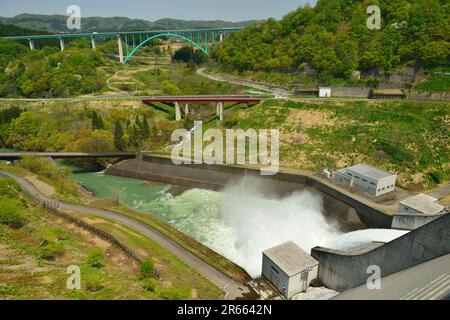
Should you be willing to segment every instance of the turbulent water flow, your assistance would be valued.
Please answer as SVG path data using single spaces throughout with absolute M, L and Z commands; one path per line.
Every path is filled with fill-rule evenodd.
M 100 173 L 79 173 L 74 175 L 75 180 L 96 193 L 98 198 L 119 198 L 125 205 L 143 212 L 151 212 L 181 231 L 241 266 L 252 276 L 256 277 L 261 273 L 262 251 L 287 241 L 291 240 L 307 251 L 316 246 L 325 246 L 340 249 L 349 249 L 373 240 L 373 233 L 352 233 L 345 235 L 340 231 L 338 225 L 328 221 L 324 217 L 321 197 L 312 191 L 302 190 L 283 198 L 268 198 L 263 195 L 258 180 L 245 180 L 227 187 L 221 192 L 198 189 L 188 190 L 176 198 L 167 193 L 171 186 L 144 182 L 139 180 L 107 176 Z M 386 238 L 392 239 L 392 235 Z

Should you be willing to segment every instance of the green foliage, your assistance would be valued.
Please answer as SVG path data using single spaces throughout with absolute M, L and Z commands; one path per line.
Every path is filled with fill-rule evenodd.
M 103 267 L 103 262 L 104 256 L 103 251 L 99 248 L 94 248 L 92 249 L 91 249 L 87 256 L 87 264 L 92 267 L 98 269 Z
M 6 225 L 13 228 L 17 229 L 22 227 L 26 224 L 25 213 L 25 208 L 22 202 L 17 199 L 6 197 L 2 194 L 0 198 L 0 224 Z
M 105 72 L 97 68 L 104 63 L 105 59 L 98 52 L 86 47 L 85 41 L 74 41 L 62 52 L 55 47 L 44 47 L 39 50 L 31 51 L 24 45 L 9 41 L 0 38 L 0 97 L 15 97 L 20 96 L 31 97 L 65 97 L 96 92 L 103 88 L 106 76 Z
M 48 178 L 52 180 L 57 180 L 59 175 L 61 174 L 61 171 L 58 169 L 53 161 L 40 157 L 27 156 L 20 160 L 20 166 L 31 172 L 44 177 Z
M 144 280 L 143 285 L 143 289 L 148 292 L 155 292 L 156 290 L 156 284 L 157 284 L 155 279 L 151 278 L 148 278 Z
M 213 56 L 223 68 L 230 68 L 237 71 L 292 72 L 301 71 L 303 65 L 308 65 L 317 71 L 321 80 L 331 75 L 337 77 L 349 77 L 354 70 L 360 70 L 367 73 L 380 73 L 389 74 L 398 68 L 407 65 L 422 64 L 429 67 L 448 65 L 450 61 L 450 25 L 448 21 L 449 8 L 444 1 L 434 0 L 427 1 L 405 0 L 394 1 L 388 0 L 380 0 L 375 3 L 381 7 L 382 19 L 382 30 L 369 30 L 366 25 L 368 16 L 366 10 L 371 3 L 354 0 L 318 0 L 314 8 L 304 7 L 288 14 L 280 22 L 270 18 L 264 23 L 252 25 L 239 32 L 231 34 L 220 46 L 216 46 L 213 52 Z
M 217 20 L 209 21 L 199 21 L 183 20 L 166 18 L 157 20 L 152 22 L 140 19 L 131 19 L 124 17 L 83 17 L 83 32 L 99 32 L 124 31 L 147 30 L 175 30 L 198 29 L 204 28 L 209 29 L 238 26 L 246 26 L 254 21 L 250 21 L 234 22 Z M 67 32 L 67 17 L 63 15 L 21 14 L 14 17 L 4 18 L 0 17 L 0 22 L 5 24 L 16 25 L 25 28 L 44 30 L 42 33 L 47 34 L 50 32 L 63 33 Z M 26 33 L 23 35 L 28 35 L 31 33 Z
M 145 260 L 141 262 L 140 267 L 140 277 L 143 279 L 148 279 L 153 278 L 155 274 L 155 270 L 153 261 L 149 259 L 145 259 Z
M 189 294 L 186 292 L 187 290 L 180 288 L 170 288 L 172 289 L 164 290 L 165 291 L 161 292 L 160 297 L 165 300 L 185 300 L 189 299 Z
M 114 133 L 114 144 L 115 148 L 119 151 L 123 151 L 127 148 L 126 147 L 124 139 L 124 132 L 121 124 L 120 121 L 117 120 L 115 124 Z
M 54 260 L 58 257 L 64 254 L 64 245 L 61 241 L 57 242 L 45 239 L 41 241 L 41 245 L 35 250 L 39 258 L 42 259 L 50 261 Z
M 437 92 L 450 92 L 450 76 L 434 76 L 427 80 L 417 85 L 415 88 L 416 89 L 420 91 Z
M 181 48 L 175 52 L 172 58 L 172 60 L 176 62 L 193 63 L 197 65 L 199 65 L 206 62 L 207 61 L 207 57 L 203 52 L 199 50 L 195 50 L 191 47 L 190 46 L 186 46 Z
M 105 129 L 105 126 L 102 118 L 94 109 L 92 112 L 91 120 L 91 124 L 92 130 L 101 130 Z
M 0 178 L 0 195 L 4 197 L 6 197 L 13 198 L 18 196 L 21 190 L 20 185 L 14 181 L 16 180 Z

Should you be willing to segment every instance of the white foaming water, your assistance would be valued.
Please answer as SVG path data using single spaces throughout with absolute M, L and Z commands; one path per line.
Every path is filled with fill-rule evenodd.
M 288 241 L 293 241 L 309 253 L 314 246 L 323 245 L 337 236 L 342 234 L 337 223 L 331 223 L 324 218 L 323 207 L 321 196 L 308 190 L 299 191 L 281 199 L 265 199 L 261 192 L 261 181 L 249 180 L 244 180 L 238 184 L 225 189 L 220 209 L 220 217 L 232 231 L 233 246 L 226 256 L 245 269 L 253 277 L 260 275 L 262 263 L 262 251 Z
M 390 242 L 408 233 L 410 231 L 405 231 L 389 229 L 366 229 L 368 230 L 363 230 L 351 232 L 343 235 L 339 236 L 325 244 L 325 247 L 336 250 L 347 251 L 354 249 L 371 242 L 381 242 L 385 243 Z
M 223 192 L 216 192 L 200 189 L 189 190 L 177 197 L 163 197 L 153 202 L 147 209 L 152 212 L 157 213 L 164 220 L 182 232 L 194 238 L 201 243 L 229 259 L 242 267 L 253 277 L 258 277 L 261 272 L 263 251 L 288 241 L 293 241 L 310 254 L 311 247 L 319 246 L 327 247 L 338 250 L 349 250 L 372 241 L 388 242 L 406 233 L 402 231 L 390 230 L 365 230 L 344 234 L 340 229 L 338 223 L 325 219 L 323 212 L 323 205 L 321 196 L 312 190 L 302 190 L 285 197 L 269 199 L 263 195 L 264 181 L 248 178 L 227 187 Z

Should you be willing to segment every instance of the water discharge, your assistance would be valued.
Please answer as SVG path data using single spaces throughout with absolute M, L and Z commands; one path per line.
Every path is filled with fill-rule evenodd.
M 257 180 L 244 179 L 227 187 L 221 192 L 198 189 L 191 189 L 174 198 L 169 192 L 170 186 L 146 182 L 139 180 L 108 176 L 101 173 L 74 173 L 74 179 L 95 193 L 97 198 L 119 198 L 123 204 L 138 211 L 152 213 L 184 233 L 241 266 L 253 277 L 260 276 L 262 260 L 262 251 L 287 241 L 292 240 L 309 253 L 311 247 L 322 246 L 343 249 L 350 249 L 373 240 L 374 232 L 344 234 L 339 228 L 338 224 L 324 217 L 321 196 L 312 190 L 301 190 L 283 198 L 267 197 L 267 187 Z M 395 234 L 387 235 L 380 231 L 375 238 L 389 240 L 401 235 Z

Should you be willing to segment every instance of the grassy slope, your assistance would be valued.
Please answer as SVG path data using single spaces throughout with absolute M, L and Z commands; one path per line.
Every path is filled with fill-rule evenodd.
M 112 86 L 121 90 L 132 91 L 142 95 L 195 95 L 236 94 L 245 92 L 245 88 L 227 83 L 213 81 L 199 76 L 192 70 L 184 66 L 184 64 L 170 64 L 172 65 L 150 66 L 129 66 L 116 77 L 112 80 Z
M 138 266 L 120 251 L 102 240 L 75 226 L 69 225 L 61 219 L 44 212 L 26 200 L 28 204 L 26 216 L 29 223 L 21 229 L 17 230 L 0 224 L 0 298 L 13 299 L 198 299 L 217 299 L 222 297 L 220 290 L 171 254 L 153 242 L 129 229 L 113 222 L 92 217 L 84 214 L 83 219 L 113 234 L 142 256 L 151 258 L 161 273 L 161 279 L 157 282 L 155 292 L 146 292 L 142 287 L 142 283 L 138 278 Z M 82 273 L 82 292 L 70 292 L 65 289 L 65 282 L 67 278 L 65 271 L 69 265 L 80 265 Z M 90 266 L 86 261 L 88 254 L 93 246 L 98 246 L 105 252 L 104 267 L 97 269 Z M 54 260 L 44 260 L 42 256 L 48 242 L 61 251 Z M 15 168 L 14 173 L 27 176 L 31 173 Z
M 399 173 L 399 184 L 410 189 L 419 190 L 449 179 L 449 104 L 439 103 L 391 102 L 346 102 L 304 103 L 269 101 L 259 106 L 226 115 L 224 126 L 239 128 L 278 128 L 281 132 L 281 162 L 283 166 L 315 171 L 325 167 L 342 167 L 360 162 L 365 162 Z

